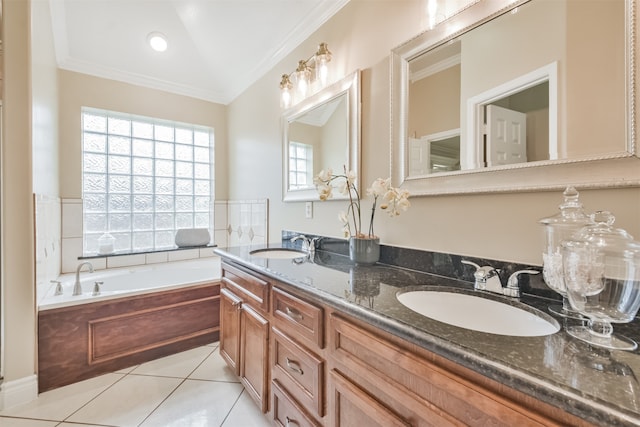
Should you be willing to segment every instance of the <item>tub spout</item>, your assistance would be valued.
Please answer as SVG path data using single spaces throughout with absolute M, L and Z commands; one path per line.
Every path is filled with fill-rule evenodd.
M 83 262 L 78 265 L 78 266 L 76 270 L 75 282 L 72 295 L 75 296 L 80 295 L 82 294 L 82 290 L 80 282 L 80 272 L 83 266 L 87 265 L 89 268 L 89 272 L 93 274 L 94 270 L 92 264 L 89 262 Z

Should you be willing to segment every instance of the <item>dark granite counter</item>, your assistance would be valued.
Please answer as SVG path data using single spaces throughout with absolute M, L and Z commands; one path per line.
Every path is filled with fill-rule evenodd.
M 591 346 L 568 335 L 563 329 L 552 335 L 540 337 L 512 337 L 473 331 L 438 322 L 416 313 L 399 303 L 396 298 L 396 293 L 428 286 L 473 290 L 472 282 L 381 264 L 365 267 L 352 265 L 347 256 L 323 250 L 316 252 L 312 259 L 261 259 L 250 254 L 256 247 L 232 247 L 213 250 L 228 261 L 240 264 L 292 286 L 302 293 L 458 363 L 477 372 L 598 425 L 607 426 L 640 426 L 640 351 L 610 351 Z M 637 317 L 633 323 L 613 326 L 615 331 L 640 341 L 640 321 Z M 519 301 L 547 313 L 547 306 L 554 301 L 525 293 Z M 473 291 L 491 298 L 495 297 L 479 291 Z M 561 326 L 566 320 L 557 317 Z

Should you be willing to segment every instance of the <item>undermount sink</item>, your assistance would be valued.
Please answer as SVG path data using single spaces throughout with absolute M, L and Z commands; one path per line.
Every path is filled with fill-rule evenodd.
M 397 294 L 398 301 L 408 308 L 426 317 L 448 324 L 467 329 L 500 335 L 525 337 L 550 335 L 559 331 L 560 325 L 552 317 L 533 308 L 523 305 L 527 309 L 517 307 L 508 303 L 470 294 L 437 289 L 439 290 L 428 290 L 410 291 Z
M 298 250 L 294 249 L 280 248 L 267 248 L 263 249 L 259 249 L 251 251 L 249 255 L 260 258 L 273 259 L 291 259 L 304 257 L 308 253 Z

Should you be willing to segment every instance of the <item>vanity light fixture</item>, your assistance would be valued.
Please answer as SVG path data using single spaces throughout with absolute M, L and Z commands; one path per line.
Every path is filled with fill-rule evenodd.
M 167 50 L 168 44 L 167 40 L 165 35 L 159 32 L 152 32 L 147 35 L 147 40 L 152 49 L 158 52 L 163 52 Z
M 327 85 L 329 73 L 328 63 L 331 61 L 332 55 L 327 46 L 327 43 L 321 42 L 316 53 L 306 60 L 300 60 L 295 71 L 289 74 L 283 74 L 280 82 L 281 96 L 281 106 L 285 109 L 302 100 L 312 93 L 323 88 Z

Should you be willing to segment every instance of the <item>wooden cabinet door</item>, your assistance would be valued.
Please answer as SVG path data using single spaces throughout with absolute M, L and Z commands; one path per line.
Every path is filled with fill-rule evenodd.
M 267 320 L 246 304 L 242 306 L 240 324 L 241 353 L 240 358 L 240 378 L 247 391 L 261 409 L 263 413 L 267 413 L 268 407 L 269 364 L 268 351 L 269 325 Z
M 407 427 L 411 425 L 392 412 L 371 396 L 364 390 L 352 383 L 338 372 L 334 370 L 330 375 L 329 389 L 331 417 L 330 426 L 337 427 L 350 427 L 363 426 L 372 427 L 376 426 L 385 427 Z
M 222 288 L 220 292 L 220 324 L 219 351 L 221 356 L 237 376 L 240 372 L 239 355 L 240 357 L 240 312 L 242 302 L 240 298 L 225 288 Z

